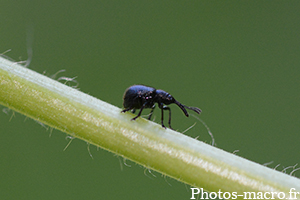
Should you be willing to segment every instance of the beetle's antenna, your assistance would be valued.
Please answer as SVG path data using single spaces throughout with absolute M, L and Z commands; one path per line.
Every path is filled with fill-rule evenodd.
M 200 114 L 202 112 L 201 109 L 200 109 L 196 107 L 189 107 L 184 105 L 185 108 L 192 110 L 198 114 Z
M 175 100 L 175 102 L 174 103 L 179 106 L 186 116 L 188 117 L 189 115 L 185 108 L 186 106 L 185 106 L 179 102 Z M 189 107 L 187 107 L 187 108 L 188 108 Z
M 185 108 L 192 110 L 198 114 L 200 114 L 202 112 L 201 109 L 200 109 L 196 107 L 190 107 L 186 106 L 175 100 L 175 104 L 179 106 L 186 116 L 188 117 L 189 115 Z

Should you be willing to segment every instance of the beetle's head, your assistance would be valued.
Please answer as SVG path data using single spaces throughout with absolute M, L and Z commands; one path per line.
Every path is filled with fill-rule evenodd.
M 175 103 L 175 98 L 174 100 L 173 96 L 166 92 L 162 90 L 158 90 L 160 89 L 156 90 L 156 94 L 155 98 L 156 97 L 155 101 L 157 102 L 164 103 L 162 104 L 168 105 L 172 103 Z

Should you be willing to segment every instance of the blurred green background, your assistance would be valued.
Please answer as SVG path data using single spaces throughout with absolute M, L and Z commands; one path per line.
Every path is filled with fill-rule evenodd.
M 229 152 L 239 150 L 238 155 L 261 164 L 273 161 L 269 166 L 281 170 L 299 163 L 300 141 L 300 109 L 299 105 L 300 99 L 299 87 L 300 83 L 300 1 L 294 1 L 84 1 L 54 0 L 56 1 L 2 1 L 0 9 L 1 27 L 0 52 L 12 49 L 6 55 L 18 61 L 27 59 L 27 33 L 32 36 L 33 59 L 29 67 L 37 72 L 52 75 L 60 70 L 65 69 L 59 76 L 77 77 L 80 90 L 122 108 L 122 94 L 128 86 L 135 84 L 145 84 L 168 91 L 179 101 L 187 105 L 200 107 L 203 111 L 201 117 L 211 129 L 217 143 L 217 147 Z M 66 134 L 54 129 L 52 133 L 34 121 L 1 107 L 5 111 L 0 113 L 1 130 L 0 139 L 0 191 L 1 199 L 123 199 L 140 200 L 191 199 L 191 193 L 188 186 L 154 172 L 150 174 L 147 170 L 129 161 L 124 164 L 122 159 L 108 152 L 90 145 L 91 159 L 85 142 L 75 139 L 67 149 L 63 151 L 68 142 Z M 195 117 L 186 118 L 178 107 L 172 106 L 172 126 L 179 131 L 183 131 L 196 122 Z M 204 126 L 198 122 L 194 128 L 189 130 L 186 134 L 208 143 L 212 142 Z M 157 109 L 154 114 L 159 124 L 160 113 Z M 300 171 L 296 171 L 293 176 L 300 177 Z

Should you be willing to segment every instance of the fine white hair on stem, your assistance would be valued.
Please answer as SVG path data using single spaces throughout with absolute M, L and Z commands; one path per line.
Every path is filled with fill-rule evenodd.
M 144 174 L 146 176 L 151 179 L 154 179 L 148 175 L 147 174 L 146 172 L 148 171 L 148 173 L 152 175 L 152 176 L 156 178 L 156 175 L 153 174 L 150 168 L 145 167 Z
M 154 116 L 152 121 L 154 122 L 156 118 L 156 116 Z
M 26 43 L 27 49 L 27 59 L 24 66 L 25 67 L 27 68 L 30 64 L 32 60 L 33 56 L 33 50 L 32 46 L 33 46 L 34 35 L 34 31 L 33 24 L 29 24 L 27 27 L 26 36 L 26 41 L 27 45 Z
M 55 80 L 57 75 L 60 73 L 64 72 L 67 70 L 63 69 L 56 72 L 56 73 L 48 77 L 50 77 L 50 78 Z M 44 71 L 44 73 L 45 73 L 45 72 Z
M 73 141 L 74 137 L 73 137 L 69 135 L 67 135 L 65 139 L 67 139 L 65 140 L 69 139 L 69 141 L 63 150 L 64 151 L 68 148 L 72 141 Z
M 167 176 L 165 174 L 161 174 L 161 175 L 164 179 L 166 183 L 170 186 L 172 186 L 167 180 Z
M 235 154 L 239 152 L 239 150 L 235 150 L 231 153 Z
M 183 134 L 192 128 L 196 125 L 196 121 L 195 123 L 182 132 L 182 134 Z
M 290 169 L 294 169 L 290 172 L 289 176 L 290 175 L 294 172 L 296 167 L 298 164 L 298 163 L 293 166 L 291 166 L 285 167 L 282 171 L 283 173 L 287 173 L 287 170 Z M 296 171 L 299 169 L 298 167 Z
M 265 163 L 262 165 L 267 166 L 274 163 L 274 161 L 270 161 L 270 162 Z
M 43 123 L 39 121 L 35 120 L 34 121 L 40 125 L 44 128 L 45 128 L 46 131 L 48 131 L 49 127 Z
M 191 191 L 190 190 L 191 186 L 186 184 L 185 182 L 184 184 L 187 192 Z M 188 189 L 188 187 L 189 187 L 189 188 Z
M 114 156 L 117 157 L 120 165 L 120 170 L 123 171 L 123 164 L 121 160 L 120 156 L 119 156 L 115 154 Z
M 51 137 L 52 133 L 54 128 L 52 127 L 50 127 L 49 138 Z
M 2 109 L 2 112 L 6 114 L 7 116 L 11 110 L 12 109 L 6 107 Z
M 123 165 L 128 166 L 126 167 L 131 167 L 131 165 L 127 164 L 126 161 L 127 159 L 125 157 L 117 155 L 118 154 L 113 155 L 116 156 L 118 158 L 120 166 L 121 171 L 123 171 Z
M 212 140 L 211 144 L 212 146 L 216 146 L 215 140 L 213 135 L 209 128 L 203 120 L 193 114 L 190 115 L 192 116 L 202 123 L 205 127 L 207 129 L 208 133 L 210 136 Z
M 286 173 L 287 170 L 293 167 L 291 166 L 287 167 L 284 167 L 282 171 L 280 172 Z
M 77 80 L 74 80 L 78 77 L 76 76 L 72 78 L 64 76 L 62 76 L 58 78 L 55 77 L 59 76 L 57 75 L 66 71 L 67 70 L 64 69 L 57 71 L 55 74 L 48 76 L 52 79 L 59 81 L 64 81 L 63 85 L 64 83 L 65 85 L 70 82 L 70 83 L 74 83 L 75 85 L 70 86 L 69 84 L 69 86 L 75 89 L 78 89 L 79 84 Z
M 288 174 L 292 176 L 295 176 L 294 173 L 299 170 L 300 170 L 300 167 L 296 168 L 298 165 L 298 163 L 294 164 L 296 165 L 285 167 L 284 166 L 281 168 L 284 168 L 280 171 L 286 174 Z M 281 164 L 277 164 L 273 169 L 279 171 L 281 170 L 278 169 Z M 291 170 L 289 173 L 286 171 Z
M 9 123 L 11 121 L 14 116 L 15 118 L 15 112 L 13 111 L 11 116 L 9 120 Z
M 148 168 L 148 172 L 154 177 L 156 177 L 156 175 L 155 175 L 151 172 L 153 171 Z
M 91 143 L 87 142 L 87 147 L 89 154 L 92 159 L 94 159 L 91 153 L 90 148 L 90 144 Z
M 297 163 L 293 168 L 293 169 L 290 174 L 290 175 L 294 175 L 292 174 L 294 173 L 299 170 L 300 170 L 300 167 L 296 168 L 296 166 L 299 164 Z
M 60 77 L 56 80 L 58 81 L 62 80 L 66 82 L 64 82 L 65 85 L 69 82 L 77 84 L 73 86 L 68 85 L 71 87 L 76 89 L 77 87 L 78 89 L 79 84 L 77 80 L 75 80 L 77 77 L 78 76 L 71 78 L 63 76 L 61 77 Z
M 277 169 L 280 165 L 281 164 L 277 164 L 274 169 L 274 170 L 278 170 Z
M 144 171 L 144 175 L 151 179 L 154 179 L 148 175 L 147 174 L 146 172 L 148 168 L 145 167 Z
M 132 166 L 126 163 L 127 160 L 124 156 L 123 159 L 123 164 L 128 167 L 130 167 Z
M 5 54 L 11 51 L 11 49 L 9 49 L 0 54 L 0 56 L 7 57 Z M 8 58 L 10 59 L 9 56 Z

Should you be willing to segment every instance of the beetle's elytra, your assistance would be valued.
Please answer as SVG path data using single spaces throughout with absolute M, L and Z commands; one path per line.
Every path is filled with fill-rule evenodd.
M 166 128 L 163 122 L 164 117 L 163 111 L 168 109 L 169 113 L 169 119 L 168 123 L 170 128 L 172 129 L 171 126 L 171 109 L 164 105 L 168 105 L 174 103 L 179 106 L 186 116 L 188 117 L 189 115 L 185 108 L 192 110 L 199 114 L 201 113 L 201 109 L 200 109 L 196 107 L 190 107 L 186 106 L 175 100 L 173 96 L 166 92 L 162 90 L 147 86 L 141 85 L 133 85 L 126 89 L 126 90 L 123 97 L 123 102 L 124 110 L 122 110 L 122 112 L 126 112 L 130 110 L 134 113 L 136 109 L 140 109 L 139 114 L 135 117 L 131 119 L 134 120 L 141 116 L 141 114 L 144 108 L 151 108 L 151 110 L 148 119 L 150 120 L 152 116 L 154 108 L 155 108 L 155 103 L 158 103 L 158 105 L 161 110 L 161 121 L 162 127 Z

